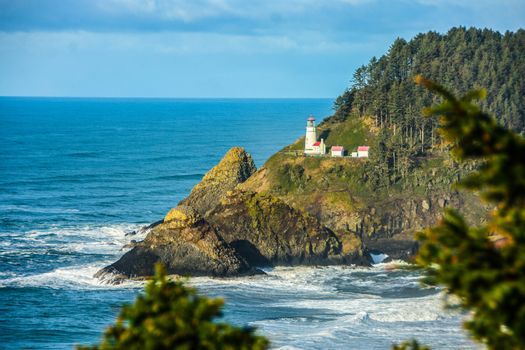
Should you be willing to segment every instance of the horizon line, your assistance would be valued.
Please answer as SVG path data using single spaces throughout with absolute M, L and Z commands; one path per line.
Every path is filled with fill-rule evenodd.
M 66 96 L 44 95 L 0 95 L 0 98 L 46 98 L 53 99 L 51 98 L 74 99 L 175 99 L 184 100 L 182 99 L 191 100 L 207 99 L 210 100 L 223 100 L 230 99 L 228 100 L 239 99 L 259 99 L 263 100 L 264 99 L 268 100 L 273 99 L 334 99 L 338 97 L 181 97 L 159 96 L 150 96 L 152 97 L 144 96 Z

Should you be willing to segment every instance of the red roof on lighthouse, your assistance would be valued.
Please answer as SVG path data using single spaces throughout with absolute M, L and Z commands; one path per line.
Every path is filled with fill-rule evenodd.
M 360 151 L 367 151 L 369 150 L 369 146 L 359 146 L 357 150 Z
M 318 141 L 314 143 L 313 146 L 320 146 L 320 141 Z
M 311 121 L 315 121 L 315 118 L 311 117 L 310 117 L 306 120 Z

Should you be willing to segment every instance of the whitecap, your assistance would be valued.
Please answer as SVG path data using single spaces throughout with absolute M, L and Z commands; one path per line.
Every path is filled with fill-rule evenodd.
M 14 248 L 19 249 L 24 247 L 30 247 L 34 250 L 41 248 L 70 253 L 89 254 L 101 254 L 118 256 L 123 254 L 122 248 L 133 240 L 140 240 L 144 238 L 146 233 L 139 230 L 144 226 L 140 224 L 115 224 L 117 225 L 95 226 L 87 225 L 62 228 L 51 227 L 41 230 L 31 230 L 26 232 L 12 233 L 8 236 L 16 238 L 17 243 Z M 125 234 L 129 232 L 135 230 L 140 233 L 131 237 Z
M 34 230 L 27 232 L 22 232 L 15 235 L 15 239 L 8 244 L 1 244 L 0 249 L 0 256 L 15 256 L 19 259 L 25 255 L 29 258 L 34 254 L 49 255 L 100 256 L 101 260 L 89 265 L 75 265 L 58 268 L 53 268 L 52 262 L 48 267 L 54 269 L 39 274 L 6 276 L 0 281 L 0 286 L 66 288 L 113 288 L 93 277 L 95 272 L 119 258 L 127 249 L 122 248 L 132 240 L 139 240 L 145 237 L 145 233 L 136 235 L 132 237 L 126 236 L 127 231 L 140 229 L 144 225 L 134 224 L 115 224 L 117 225 L 95 226 L 86 225 L 61 228 L 51 227 L 45 230 Z M 128 287 L 128 283 L 120 284 L 120 287 Z M 136 282 L 130 281 L 132 287 Z
M 81 266 L 73 266 L 65 268 L 58 268 L 48 272 L 32 275 L 12 277 L 0 280 L 0 287 L 43 287 L 57 289 L 103 289 L 126 288 L 136 288 L 143 287 L 144 283 L 143 281 L 128 280 L 121 284 L 117 285 L 112 285 L 105 283 L 94 276 L 97 271 L 101 269 L 104 265 L 96 264 Z

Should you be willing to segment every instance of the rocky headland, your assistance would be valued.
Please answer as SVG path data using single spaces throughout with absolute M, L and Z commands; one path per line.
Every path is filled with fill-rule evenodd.
M 146 238 L 137 243 L 116 262 L 98 271 L 97 277 L 114 281 L 126 278 L 146 277 L 153 274 L 155 263 L 161 262 L 171 275 L 228 277 L 262 273 L 258 268 L 281 265 L 321 265 L 348 264 L 369 265 L 373 262 L 372 255 L 381 254 L 389 259 L 411 260 L 417 251 L 417 244 L 414 238 L 414 232 L 437 222 L 445 206 L 464 208 L 468 217 L 479 218 L 484 209 L 477 199 L 449 189 L 455 176 L 443 176 L 445 158 L 432 162 L 436 166 L 422 168 L 420 185 L 407 189 L 392 189 L 387 192 L 377 191 L 364 185 L 362 178 L 366 159 L 308 157 L 293 155 L 287 151 L 301 144 L 300 140 L 271 157 L 261 169 L 257 170 L 252 158 L 243 148 L 233 147 L 217 165 L 208 172 L 185 199 L 167 213 L 164 219 L 149 226 Z

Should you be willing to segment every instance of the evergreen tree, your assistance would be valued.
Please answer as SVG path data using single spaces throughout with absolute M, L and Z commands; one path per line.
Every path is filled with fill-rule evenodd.
M 444 286 L 447 293 L 456 297 L 453 302 L 471 313 L 465 326 L 476 340 L 487 345 L 489 349 L 525 349 L 525 138 L 499 125 L 496 121 L 470 102 L 475 99 L 484 98 L 486 90 L 474 90 L 459 99 L 440 86 L 421 77 L 417 77 L 416 81 L 430 90 L 439 93 L 445 98 L 445 102 L 425 112 L 429 115 L 437 114 L 441 116 L 441 131 L 444 138 L 452 144 L 452 152 L 459 161 L 474 159 L 482 161 L 480 168 L 460 183 L 464 188 L 479 192 L 483 199 L 494 206 L 491 218 L 486 224 L 476 227 L 469 226 L 458 212 L 448 208 L 440 225 L 418 234 L 421 244 L 417 262 L 428 270 L 427 283 Z M 395 347 L 395 349 L 422 349 L 416 341 Z
M 162 267 L 157 264 L 155 277 L 145 287 L 145 293 L 137 298 L 134 304 L 123 307 L 116 323 L 107 329 L 100 344 L 90 347 L 78 347 L 79 350 L 112 350 L 185 349 L 189 350 L 198 349 L 217 349 L 232 350 L 237 349 L 250 350 L 267 349 L 268 341 L 263 337 L 255 335 L 253 328 L 238 328 L 223 322 L 214 322 L 214 318 L 221 317 L 222 299 L 212 299 L 198 295 L 194 289 L 186 287 L 180 282 L 170 281 Z
M 408 42 L 402 39 L 395 40 L 386 54 L 379 58 L 372 58 L 368 64 L 357 69 L 354 74 L 350 88 L 336 100 L 334 120 L 340 121 L 348 118 L 371 117 L 377 127 L 382 129 L 384 139 L 393 141 L 386 144 L 387 157 L 378 157 L 372 161 L 388 163 L 383 165 L 375 164 L 371 169 L 389 169 L 389 184 L 399 183 L 406 184 L 419 157 L 429 156 L 437 152 L 446 151 L 436 131 L 437 119 L 424 119 L 420 112 L 424 107 L 436 102 L 436 97 L 431 95 L 429 91 L 417 88 L 412 81 L 414 75 L 422 74 L 433 80 L 438 80 L 461 94 L 481 86 L 487 87 L 488 97 L 481 104 L 482 110 L 495 115 L 499 124 L 521 134 L 525 134 L 525 100 L 523 96 L 525 89 L 525 30 L 521 29 L 503 34 L 487 29 L 457 27 L 453 28 L 443 35 L 436 32 L 430 32 L 418 35 Z M 369 174 L 368 178 L 373 179 L 382 174 Z

